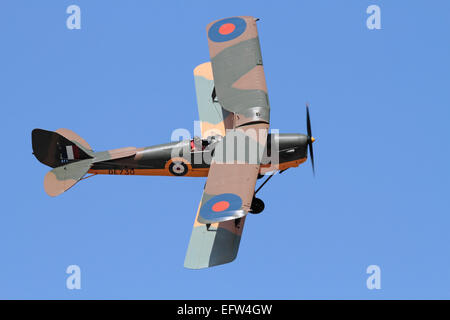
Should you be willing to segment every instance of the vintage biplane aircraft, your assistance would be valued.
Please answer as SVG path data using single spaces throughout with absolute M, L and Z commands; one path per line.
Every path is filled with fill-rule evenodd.
M 307 134 L 268 134 L 270 109 L 255 18 L 247 16 L 222 19 L 211 23 L 206 27 L 211 60 L 196 67 L 194 73 L 202 137 L 143 148 L 128 147 L 106 151 L 95 152 L 85 140 L 69 129 L 59 129 L 54 132 L 38 129 L 32 130 L 32 146 L 35 157 L 44 164 L 53 168 L 44 178 L 44 188 L 48 195 L 56 196 L 64 192 L 81 180 L 96 174 L 207 177 L 202 197 L 195 220 L 184 264 L 186 268 L 198 269 L 232 262 L 236 257 L 247 213 L 260 213 L 264 208 L 263 201 L 255 197 L 260 188 L 276 173 L 298 165 L 306 161 L 308 148 L 314 171 L 311 125 L 307 105 Z M 255 191 L 257 179 L 271 172 L 263 184 Z

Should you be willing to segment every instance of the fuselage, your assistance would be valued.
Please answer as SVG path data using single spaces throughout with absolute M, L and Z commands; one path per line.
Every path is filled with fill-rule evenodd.
M 173 176 L 207 177 L 217 141 L 211 140 L 204 140 L 196 139 L 158 145 L 137 149 L 136 153 L 132 156 L 122 158 L 108 161 L 96 162 L 89 171 L 89 173 L 96 174 L 123 175 Z M 308 137 L 303 134 L 279 134 L 273 135 L 269 134 L 264 152 L 261 159 L 260 174 L 264 174 L 276 170 L 284 170 L 292 167 L 296 167 L 307 160 L 307 153 Z

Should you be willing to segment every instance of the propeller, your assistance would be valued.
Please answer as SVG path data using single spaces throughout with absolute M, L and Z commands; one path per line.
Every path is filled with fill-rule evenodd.
M 313 143 L 315 140 L 315 139 L 312 135 L 311 125 L 310 118 L 309 109 L 309 105 L 307 102 L 306 107 L 307 126 L 307 130 L 308 140 L 307 139 L 308 144 L 309 152 L 311 160 L 313 174 L 315 175 L 314 157 L 313 148 Z

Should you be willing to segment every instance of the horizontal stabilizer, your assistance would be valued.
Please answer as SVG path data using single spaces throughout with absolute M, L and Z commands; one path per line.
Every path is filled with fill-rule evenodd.
M 67 190 L 77 183 L 88 171 L 93 163 L 93 159 L 87 159 L 68 164 L 55 168 L 47 173 L 44 179 L 44 189 L 48 195 L 54 197 L 59 195 Z

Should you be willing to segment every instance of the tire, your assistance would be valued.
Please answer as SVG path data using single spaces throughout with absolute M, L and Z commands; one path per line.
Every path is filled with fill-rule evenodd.
M 183 176 L 187 174 L 188 170 L 188 168 L 186 164 L 181 161 L 173 161 L 169 166 L 169 172 L 175 176 Z
M 252 201 L 251 207 L 250 209 L 250 213 L 254 214 L 258 214 L 262 212 L 264 210 L 265 206 L 264 202 L 261 199 L 254 197 Z

